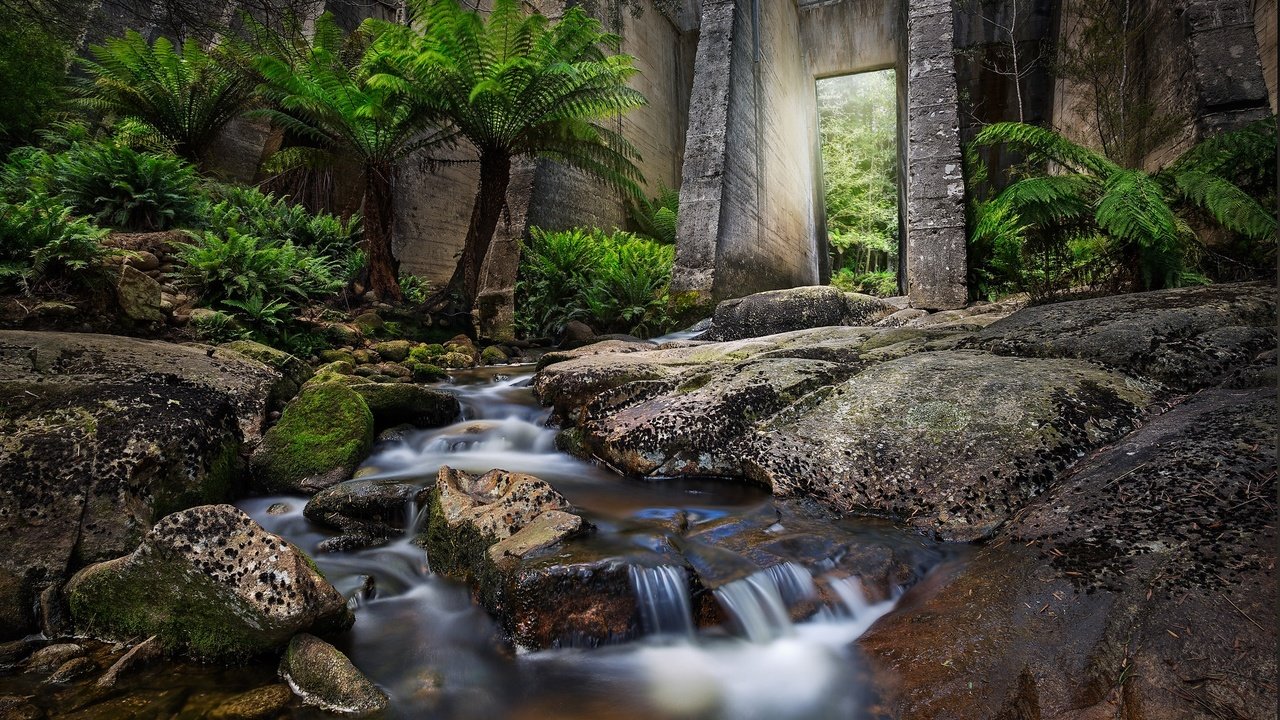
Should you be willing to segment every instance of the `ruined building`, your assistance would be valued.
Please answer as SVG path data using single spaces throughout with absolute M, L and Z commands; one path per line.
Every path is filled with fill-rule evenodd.
M 955 308 L 967 301 L 962 143 L 980 123 L 1019 118 L 1049 124 L 1079 141 L 1094 144 L 1088 120 L 1079 110 L 1083 88 L 1050 72 L 1054 48 L 1078 43 L 1080 8 L 1099 0 L 700 0 L 600 0 L 593 10 L 623 37 L 622 51 L 635 56 L 642 73 L 634 82 L 650 102 L 618 122 L 644 156 L 640 166 L 654 195 L 661 185 L 681 188 L 675 289 L 714 301 L 769 289 L 821 283 L 829 279 L 815 88 L 815 79 L 893 67 L 899 84 L 899 185 L 904 289 L 914 307 Z M 1126 59 L 1141 95 L 1178 123 L 1139 159 L 1156 167 L 1212 130 L 1239 126 L 1274 112 L 1276 100 L 1276 0 L 1116 0 L 1131 4 L 1146 18 Z M 499 337 L 509 330 L 520 241 L 530 227 L 621 226 L 627 217 L 623 200 L 581 175 L 544 160 L 513 167 L 509 221 L 501 226 L 487 260 L 478 310 L 482 331 Z M 440 284 L 448 279 L 466 232 L 477 182 L 477 168 L 462 163 L 434 169 L 415 164 L 401 168 L 395 246 L 404 271 Z M 398 17 L 395 0 L 330 0 L 314 3 L 313 11 L 332 10 L 349 26 L 367 16 Z M 983 60 L 1015 46 L 1032 61 L 1016 91 L 1010 79 Z M 253 167 L 258 136 L 241 131 L 237 152 Z M 555 16 L 558 0 L 542 0 L 533 6 Z

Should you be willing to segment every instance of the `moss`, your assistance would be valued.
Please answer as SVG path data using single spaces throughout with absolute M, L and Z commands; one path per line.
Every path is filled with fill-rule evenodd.
M 354 468 L 370 449 L 374 435 L 374 419 L 369 407 L 361 396 L 341 382 L 328 382 L 308 387 L 286 407 L 278 423 L 266 433 L 263 441 L 259 474 L 270 486 L 279 487 L 293 486 L 308 478 L 330 474 L 337 470 Z
M 492 365 L 505 364 L 509 363 L 509 359 L 506 353 L 496 346 L 489 346 L 484 349 L 480 356 L 480 360 L 483 365 Z
M 411 372 L 412 379 L 416 382 L 433 382 L 445 379 L 448 375 L 444 369 L 434 364 L 418 362 L 408 362 L 404 364 Z
M 441 365 L 447 368 L 469 368 L 473 366 L 475 361 L 474 357 L 469 354 L 457 352 L 448 352 L 439 359 Z
M 382 359 L 394 362 L 399 362 L 408 358 L 414 344 L 406 340 L 393 340 L 375 344 L 372 348 Z
M 319 352 L 318 356 L 322 362 L 327 363 L 343 362 L 351 364 L 354 364 L 354 356 L 351 351 L 343 350 L 331 350 L 323 350 Z
M 416 543 L 426 550 L 433 571 L 465 583 L 475 588 L 482 604 L 492 612 L 497 612 L 502 600 L 503 579 L 498 569 L 490 560 L 487 549 L 497 541 L 495 536 L 483 534 L 471 523 L 462 523 L 456 527 L 450 527 L 443 513 L 440 500 L 440 491 L 437 487 L 429 494 L 429 510 L 426 528 L 417 538 Z
M 224 502 L 233 497 L 240 477 L 239 454 L 240 442 L 230 441 L 223 444 L 214 454 L 196 484 L 178 480 L 158 484 L 161 489 L 154 498 L 151 519 L 154 522 L 171 513 L 200 505 Z M 177 490 L 177 492 L 166 492 L 166 490 Z

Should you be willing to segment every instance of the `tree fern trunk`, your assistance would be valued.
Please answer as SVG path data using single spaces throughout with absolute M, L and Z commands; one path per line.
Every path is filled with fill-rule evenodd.
M 393 237 L 394 215 L 394 201 L 392 179 L 393 168 L 390 164 L 370 163 L 365 167 L 366 179 L 363 206 L 363 231 L 370 289 L 383 301 L 400 301 L 402 296 L 398 280 L 398 262 L 394 257 L 391 246 Z
M 479 289 L 480 273 L 505 205 L 507 191 L 510 181 L 511 158 L 507 153 L 498 151 L 486 151 L 481 154 L 479 187 L 461 258 L 448 286 L 449 294 L 461 297 L 462 310 L 469 311 L 474 307 Z

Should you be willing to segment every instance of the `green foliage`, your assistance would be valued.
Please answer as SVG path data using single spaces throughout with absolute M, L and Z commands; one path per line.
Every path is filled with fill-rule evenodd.
M 675 244 L 677 237 L 679 201 L 679 189 L 661 185 L 657 197 L 651 199 L 641 198 L 633 200 L 630 207 L 630 215 L 637 234 L 665 244 Z
M 1158 173 L 1125 168 L 1101 154 L 1071 142 L 1050 130 L 1017 123 L 999 123 L 985 127 L 975 138 L 975 146 L 1004 145 L 1027 156 L 1027 163 L 1013 170 L 1013 181 L 994 198 L 974 204 L 971 217 L 970 259 L 982 295 L 1027 289 L 1040 296 L 1072 287 L 1126 281 L 1143 288 L 1169 287 L 1205 281 L 1197 263 L 1203 249 L 1186 217 L 1198 212 L 1274 257 L 1275 240 L 1274 195 L 1261 194 L 1266 206 L 1235 183 L 1236 178 L 1265 177 L 1275 163 L 1275 122 L 1270 121 L 1208 139 Z M 967 158 L 971 177 L 985 173 L 971 152 Z M 1261 153 L 1271 158 L 1243 157 L 1242 153 Z
M 896 131 L 896 86 L 893 73 L 887 71 L 823 80 L 819 87 L 820 127 L 828 237 L 835 270 L 848 268 L 859 276 L 875 271 L 892 271 L 897 267 L 898 233 Z
M 833 273 L 830 284 L 844 291 L 861 293 L 881 297 L 890 297 L 898 294 L 898 284 L 896 271 L 890 270 L 883 270 L 861 273 L 857 273 L 847 267 Z
M 361 231 L 359 215 L 345 221 L 338 217 L 327 213 L 313 214 L 303 206 L 290 203 L 288 198 L 265 194 L 255 188 L 227 185 L 220 185 L 212 190 L 217 202 L 209 207 L 207 225 L 214 230 L 234 229 L 276 244 L 287 243 L 338 262 L 344 279 L 363 265 L 363 256 L 358 249 Z
M 193 224 L 199 216 L 201 203 L 195 171 L 181 159 L 171 156 L 137 152 L 129 148 L 100 143 L 76 146 L 53 157 L 49 169 L 48 190 L 57 194 L 75 213 L 89 216 L 102 225 L 129 231 L 154 231 Z
M 225 312 L 216 311 L 209 314 L 203 314 L 192 318 L 192 328 L 198 339 L 210 344 L 220 344 L 236 340 L 245 339 L 250 335 L 239 322 L 231 315 Z
M 404 300 L 412 304 L 421 304 L 425 302 L 429 294 L 429 285 L 427 281 L 411 274 L 402 274 L 399 279 L 401 292 Z
M 600 332 L 618 332 L 643 335 L 658 334 L 668 328 L 668 290 L 674 258 L 674 247 L 620 231 L 611 235 L 598 230 L 544 231 L 534 227 L 523 254 L 517 291 L 517 326 L 526 336 L 555 336 L 571 320 L 582 320 Z
M 63 101 L 67 67 L 70 60 L 70 48 L 59 38 L 37 25 L 9 19 L 0 28 L 0 148 L 10 148 L 31 142 L 36 132 L 52 120 L 53 112 Z
M 102 261 L 107 252 L 100 242 L 107 231 L 96 227 L 86 219 L 74 217 L 70 209 L 45 196 L 36 196 L 15 204 L 0 201 L 0 287 L 30 293 L 35 286 L 49 284 L 84 287 L 92 284 L 103 276 Z
M 79 99 L 81 106 L 103 116 L 133 119 L 135 134 L 153 133 L 166 140 L 179 155 L 193 162 L 205 161 L 211 143 L 226 124 L 249 109 L 254 101 L 255 78 L 238 68 L 221 48 L 206 53 L 195 40 L 188 40 L 179 48 L 162 36 L 149 44 L 137 31 L 129 30 L 123 37 L 110 39 L 102 45 L 89 48 L 93 58 L 80 60 L 88 76 Z

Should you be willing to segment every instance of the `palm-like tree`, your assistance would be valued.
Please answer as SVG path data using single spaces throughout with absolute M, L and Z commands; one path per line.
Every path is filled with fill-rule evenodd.
M 460 6 L 455 0 L 410 0 L 411 26 L 387 32 L 395 49 L 387 54 L 386 72 L 377 79 L 378 86 L 416 97 L 437 110 L 477 152 L 480 169 L 479 186 L 461 258 L 449 284 L 437 296 L 437 301 L 458 294 L 468 310 L 475 303 L 481 267 L 506 203 L 512 160 L 524 156 L 545 157 L 584 171 L 633 196 L 639 196 L 638 151 L 606 122 L 646 103 L 644 96 L 625 84 L 637 71 L 630 56 L 615 53 L 621 41 L 578 7 L 569 8 L 556 23 L 537 13 L 525 14 L 517 0 L 496 0 L 487 18 Z
M 103 45 L 90 48 L 93 59 L 80 60 L 87 73 L 87 82 L 81 89 L 80 106 L 98 113 L 136 119 L 161 138 L 173 145 L 175 152 L 196 164 L 201 164 L 209 147 L 223 126 L 253 106 L 256 80 L 236 66 L 220 47 L 206 53 L 194 40 L 188 40 L 179 48 L 163 36 L 150 44 L 136 31 L 130 30 L 122 37 L 109 39 Z
M 387 25 L 370 21 L 346 37 L 328 12 L 317 19 L 312 40 L 298 48 L 281 48 L 281 52 L 259 56 L 254 64 L 264 80 L 260 90 L 271 106 L 258 112 L 288 132 L 299 143 L 273 154 L 268 166 L 277 172 L 300 167 L 332 166 L 346 159 L 361 167 L 363 228 L 370 289 L 383 300 L 402 300 L 398 279 L 398 264 L 392 252 L 395 194 L 395 176 L 397 163 L 427 147 L 448 143 L 451 133 L 440 130 L 433 111 L 415 95 L 407 94 L 392 86 L 371 82 L 386 50 L 383 33 Z
M 1004 144 L 1028 157 L 1027 166 L 1040 169 L 1015 181 L 980 209 L 973 236 L 976 245 L 1020 247 L 1029 233 L 1102 233 L 1142 287 L 1152 288 L 1177 285 L 1186 268 L 1185 257 L 1196 235 L 1175 210 L 1184 203 L 1200 208 L 1222 227 L 1256 241 L 1274 239 L 1277 227 L 1275 216 L 1231 181 L 1242 163 L 1275 166 L 1275 127 L 1273 119 L 1208 139 L 1157 173 L 1123 167 L 1100 153 L 1076 144 L 1048 129 L 1020 123 L 997 123 L 983 128 L 973 142 L 978 146 Z M 1056 167 L 1053 173 L 1042 170 L 1052 164 Z

